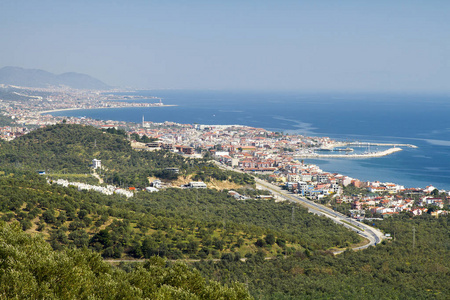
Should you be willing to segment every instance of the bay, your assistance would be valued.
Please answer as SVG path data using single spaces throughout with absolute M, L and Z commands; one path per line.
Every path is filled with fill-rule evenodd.
M 51 115 L 89 117 L 94 119 L 126 121 L 140 123 L 143 115 L 146 121 L 160 122 L 169 121 L 186 124 L 238 124 L 278 131 L 315 136 L 327 136 L 339 140 L 415 144 L 418 149 L 406 148 L 402 151 L 382 158 L 304 160 L 318 165 L 325 171 L 341 173 L 362 180 L 393 182 L 410 187 L 424 187 L 431 184 L 438 188 L 450 190 L 450 95 L 389 94 L 338 94 L 286 92 L 198 91 L 168 90 L 156 90 L 154 91 L 141 91 L 125 94 L 161 97 L 164 104 L 173 104 L 178 106 L 166 107 L 99 109 L 53 112 Z M 136 100 L 138 102 L 155 102 L 154 98 L 145 100 Z

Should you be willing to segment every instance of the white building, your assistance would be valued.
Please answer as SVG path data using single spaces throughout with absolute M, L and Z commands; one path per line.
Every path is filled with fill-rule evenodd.
M 317 177 L 317 182 L 322 183 L 327 183 L 329 182 L 329 178 L 327 174 L 318 174 Z
M 158 189 L 161 188 L 162 184 L 161 180 L 154 180 L 152 183 L 152 185 L 153 187 Z
M 203 182 L 190 182 L 187 187 L 190 188 L 207 188 L 207 185 Z
M 101 160 L 93 159 L 92 161 L 92 165 L 93 169 L 101 168 Z
M 307 182 L 311 182 L 312 180 L 312 175 L 308 173 L 305 173 L 301 174 L 299 178 L 300 178 L 301 181 Z
M 294 173 L 291 173 L 287 175 L 287 180 L 290 182 L 296 182 L 300 181 L 299 175 Z
M 153 187 L 147 187 L 144 189 L 148 192 L 158 192 L 159 190 L 157 188 Z

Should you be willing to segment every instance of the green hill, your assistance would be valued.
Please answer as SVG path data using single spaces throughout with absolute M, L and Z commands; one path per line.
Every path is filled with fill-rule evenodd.
M 242 284 L 246 285 L 251 295 L 258 299 L 448 299 L 450 292 L 449 288 L 450 224 L 448 215 L 437 219 L 427 215 L 410 219 L 408 214 L 377 222 L 377 226 L 396 238 L 363 251 L 347 251 L 335 257 L 330 250 L 334 248 L 346 248 L 361 241 L 359 236 L 326 218 L 308 213 L 306 209 L 294 204 L 252 200 L 238 201 L 228 195 L 226 191 L 167 189 L 156 193 L 138 192 L 130 199 L 116 195 L 108 196 L 92 191 L 79 191 L 74 187 L 65 188 L 51 183 L 51 179 L 64 173 L 77 176 L 90 171 L 89 165 L 93 157 L 100 159 L 105 167 L 101 174 L 105 180 L 145 186 L 148 176 L 165 176 L 164 168 L 178 167 L 182 176 L 189 174 L 207 181 L 211 178 L 251 184 L 251 176 L 222 171 L 204 160 L 190 160 L 178 155 L 163 151 L 154 152 L 134 151 L 121 132 L 110 133 L 86 126 L 62 124 L 39 129 L 11 142 L 2 142 L 0 148 L 0 298 L 106 299 L 110 298 L 193 299 L 245 299 L 249 297 Z M 125 264 L 119 269 L 112 268 L 103 262 L 101 257 L 111 259 L 150 259 L 150 262 Z M 189 266 L 162 260 L 200 260 Z M 36 170 L 50 170 L 50 176 L 38 176 Z M 412 243 L 412 227 L 416 230 L 414 249 Z
M 86 249 L 67 249 L 59 251 L 53 251 L 49 245 L 39 236 L 33 236 L 21 232 L 20 227 L 13 225 L 8 225 L 0 221 L 0 298 L 5 299 L 203 299 L 208 300 L 223 299 L 238 300 L 251 298 L 243 285 L 234 283 L 228 287 L 213 281 L 207 282 L 198 272 L 181 263 L 169 264 L 162 259 L 158 258 L 153 259 L 127 273 L 121 269 L 113 268 L 102 260 L 100 256 Z
M 298 252 L 327 250 L 334 247 L 345 247 L 360 240 L 356 234 L 323 217 L 318 217 L 308 213 L 306 209 L 295 205 L 295 218 L 292 219 L 292 204 L 253 200 L 237 201 L 226 193 L 213 190 L 192 190 L 170 189 L 156 193 L 139 192 L 132 198 L 128 199 L 116 195 L 108 196 L 95 192 L 78 191 L 74 188 L 48 184 L 43 176 L 11 170 L 0 175 L 0 219 L 9 222 L 18 221 L 24 230 L 31 232 L 40 232 L 56 250 L 74 247 L 88 247 L 108 258 L 119 258 L 123 257 L 146 258 L 156 255 L 174 259 L 188 258 L 197 259 L 219 258 L 226 254 L 231 254 L 237 258 L 261 252 L 263 256 L 292 255 Z
M 191 159 L 166 151 L 134 151 L 129 142 L 123 134 L 112 134 L 90 126 L 59 124 L 38 129 L 26 135 L 9 142 L 4 142 L 0 148 L 0 166 L 17 168 L 34 172 L 40 170 L 44 170 L 49 174 L 89 174 L 91 170 L 90 166 L 94 158 L 101 160 L 103 168 L 102 175 L 106 182 L 130 186 L 144 187 L 148 185 L 148 176 L 166 177 L 165 168 L 178 168 L 183 175 L 195 174 L 201 179 L 215 178 L 221 180 L 228 180 L 242 184 L 254 184 L 254 179 L 250 176 L 233 172 L 222 171 L 217 166 L 200 159 Z

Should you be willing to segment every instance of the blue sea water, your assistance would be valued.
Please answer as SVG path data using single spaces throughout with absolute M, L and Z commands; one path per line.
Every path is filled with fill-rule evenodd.
M 342 173 L 363 180 L 378 180 L 398 183 L 410 187 L 424 187 L 431 184 L 438 188 L 450 190 L 450 95 L 354 94 L 310 94 L 295 92 L 247 92 L 156 90 L 136 92 L 140 95 L 162 97 L 164 104 L 177 104 L 173 107 L 125 108 L 84 110 L 57 112 L 51 114 L 63 116 L 84 116 L 96 119 L 141 122 L 143 114 L 147 121 L 161 122 L 170 121 L 181 123 L 218 124 L 239 124 L 279 131 L 315 136 L 328 136 L 338 140 L 415 144 L 418 149 L 406 148 L 400 152 L 381 158 L 353 159 L 322 159 L 305 161 L 317 164 L 325 171 Z M 155 101 L 151 99 L 135 101 Z

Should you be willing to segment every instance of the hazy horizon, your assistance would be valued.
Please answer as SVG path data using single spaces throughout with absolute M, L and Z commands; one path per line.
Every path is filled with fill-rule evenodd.
M 85 73 L 114 86 L 142 89 L 221 90 L 253 90 L 323 92 L 341 92 L 448 93 L 450 73 L 450 1 L 384 1 L 368 2 L 351 0 L 342 2 L 328 1 L 315 2 L 307 1 L 229 1 L 222 3 L 203 1 L 173 1 L 169 3 L 154 1 L 83 1 L 65 2 L 53 0 L 31 1 L 0 3 L 0 32 L 2 36 L 0 66 L 16 66 L 31 69 L 41 69 L 57 74 L 68 72 Z

